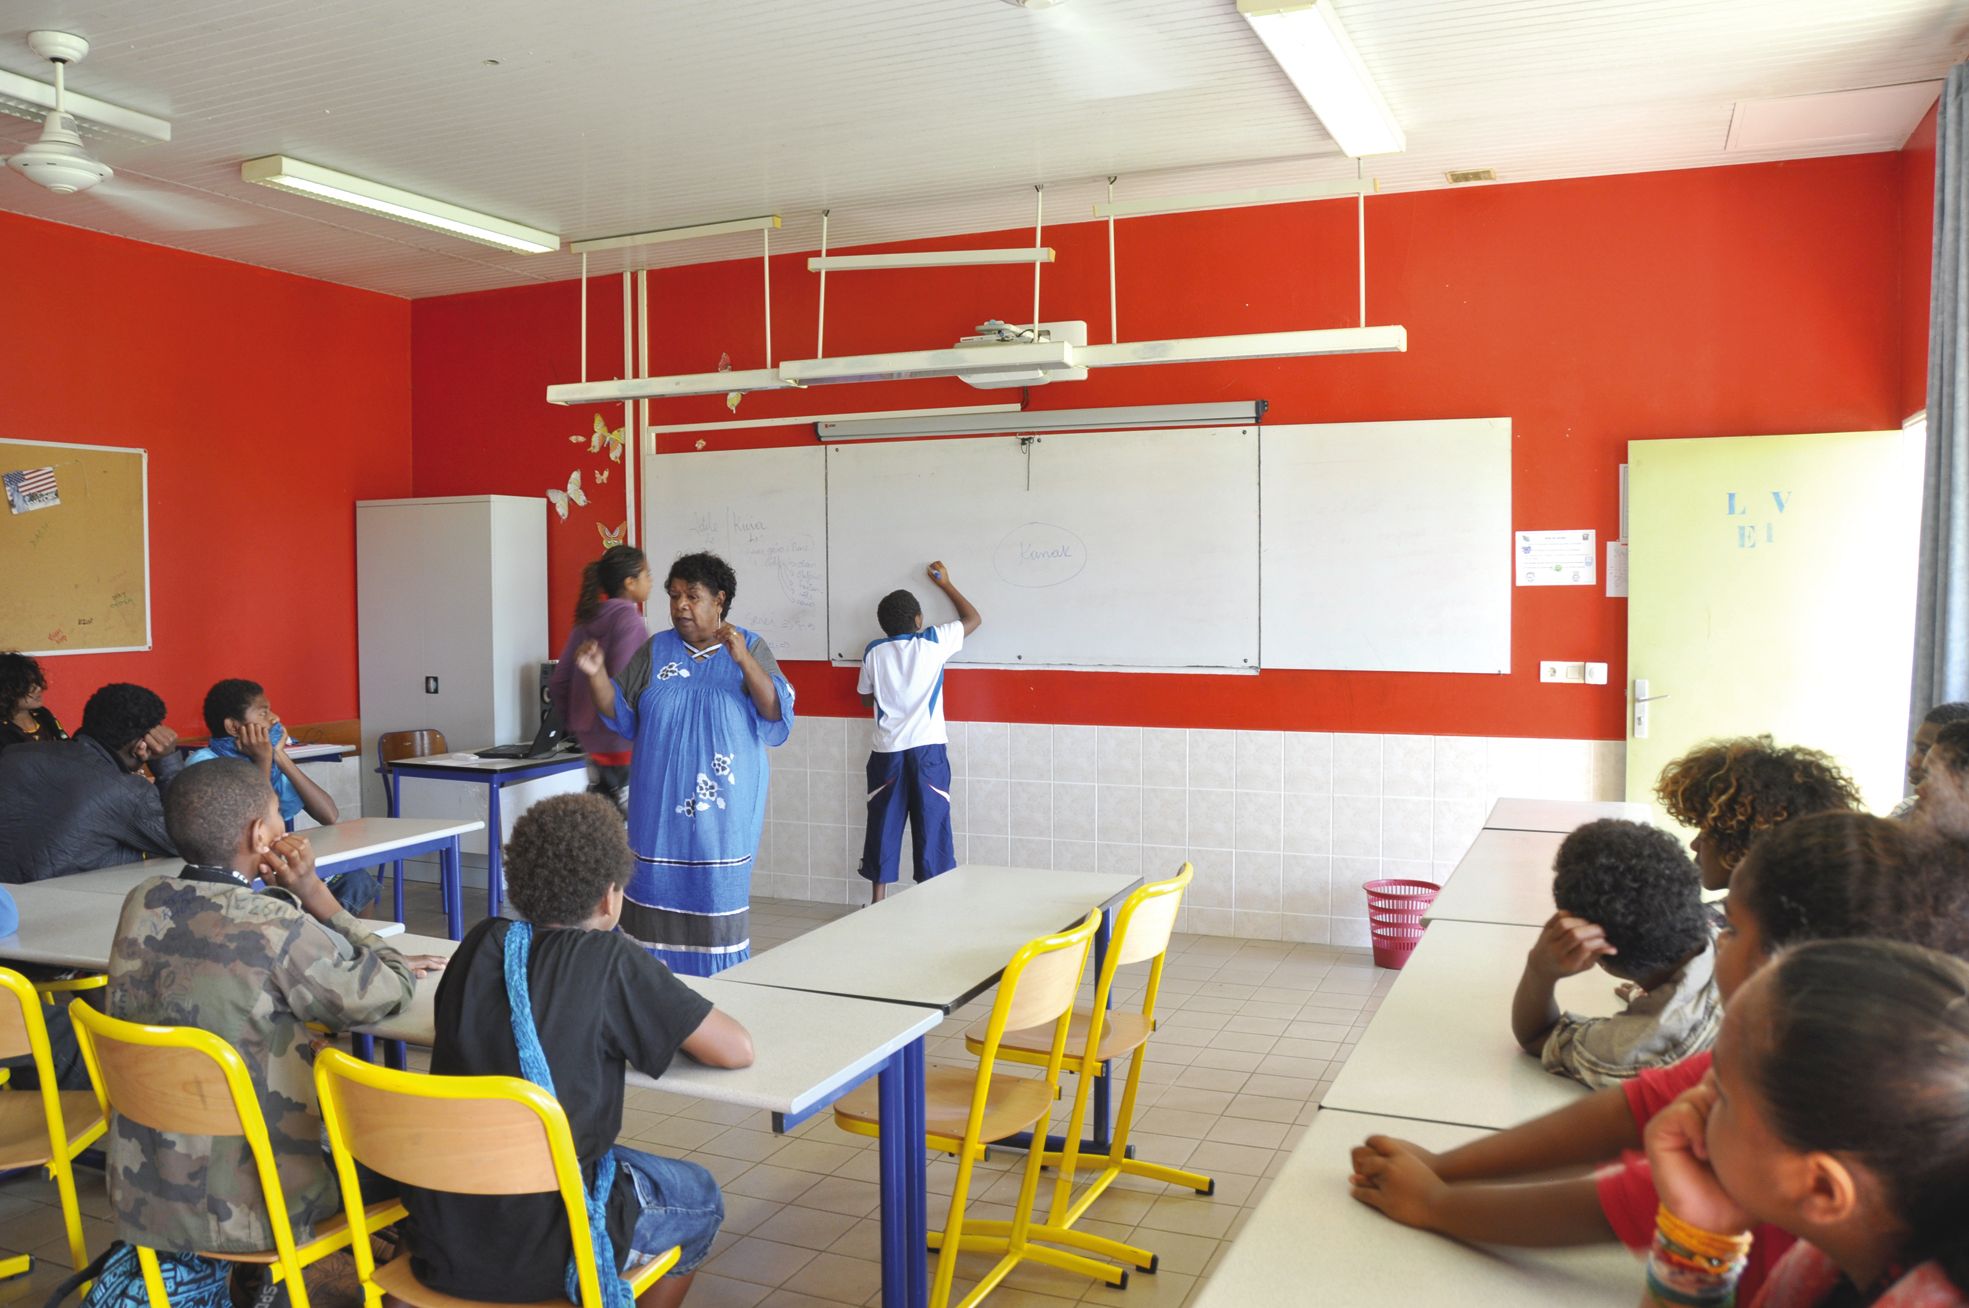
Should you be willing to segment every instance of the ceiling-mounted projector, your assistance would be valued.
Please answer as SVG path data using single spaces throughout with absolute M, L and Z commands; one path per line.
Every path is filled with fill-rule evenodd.
M 1015 325 L 994 319 L 978 325 L 977 334 L 960 338 L 956 347 L 963 351 L 976 351 L 983 357 L 993 350 L 1011 346 L 1063 343 L 1076 347 L 1086 346 L 1086 325 L 1084 321 Z M 1078 381 L 1087 379 L 1087 369 L 1083 367 L 981 371 L 974 373 L 959 372 L 959 377 L 974 388 L 988 390 L 1037 386 L 1056 380 Z

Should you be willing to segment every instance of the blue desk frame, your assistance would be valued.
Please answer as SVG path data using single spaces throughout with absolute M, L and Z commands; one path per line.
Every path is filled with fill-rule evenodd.
M 388 766 L 391 815 L 401 817 L 400 782 L 404 772 L 424 779 L 468 782 L 488 786 L 487 834 L 488 916 L 499 916 L 503 901 L 503 836 L 501 792 L 506 785 L 587 767 L 586 755 L 574 753 L 529 762 L 526 766 L 490 769 L 399 760 Z M 452 940 L 462 939 L 462 876 L 455 871 L 447 883 L 446 904 Z M 401 876 L 399 872 L 397 893 L 401 894 Z

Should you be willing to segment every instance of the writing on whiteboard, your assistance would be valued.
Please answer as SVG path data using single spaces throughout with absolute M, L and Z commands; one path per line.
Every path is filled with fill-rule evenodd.
M 1086 544 L 1070 529 L 1053 524 L 1030 522 L 1021 525 L 1002 538 L 994 552 L 994 569 L 1002 581 L 1021 588 L 1046 588 L 1069 582 L 1085 568 L 1087 560 Z
M 791 609 L 771 625 L 782 631 L 818 631 L 823 583 L 820 546 L 814 535 L 802 532 L 782 533 L 758 513 L 727 508 L 692 513 L 684 533 L 689 543 L 721 555 L 733 568 L 743 586 L 776 585 Z

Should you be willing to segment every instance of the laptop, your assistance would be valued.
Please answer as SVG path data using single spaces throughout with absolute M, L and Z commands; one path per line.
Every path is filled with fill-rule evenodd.
M 484 759 L 535 759 L 547 757 L 561 749 L 566 733 L 564 724 L 557 710 L 551 707 L 544 713 L 534 739 L 529 743 L 497 746 L 477 751 L 476 757 Z

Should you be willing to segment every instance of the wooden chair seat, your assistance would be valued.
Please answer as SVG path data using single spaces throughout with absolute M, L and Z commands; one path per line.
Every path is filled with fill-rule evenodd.
M 483 1301 L 460 1298 L 431 1289 L 418 1281 L 411 1269 L 409 1253 L 405 1253 L 375 1270 L 373 1281 L 386 1295 L 418 1308 L 481 1308 Z M 675 1258 L 659 1257 L 632 1270 L 628 1278 L 632 1296 L 639 1296 L 675 1262 Z M 571 1308 L 564 1296 L 547 1300 L 528 1302 L 501 1302 L 501 1308 Z
M 12 1090 L 0 1094 L 0 1170 L 44 1166 L 51 1162 L 49 1130 L 43 1115 L 43 1102 L 40 1092 Z M 94 1093 L 90 1091 L 60 1092 L 58 1097 L 72 1154 L 89 1135 L 103 1126 L 104 1119 Z
M 1153 1023 L 1143 1012 L 1109 1011 L 1096 1057 L 1102 1062 L 1123 1058 L 1147 1042 L 1154 1029 Z M 1044 1064 L 1052 1049 L 1053 1029 L 1049 1024 L 1004 1032 L 1000 1047 L 1000 1056 L 1017 1061 Z M 1071 1018 L 1067 1048 L 1076 1057 L 1084 1050 L 1093 1015 L 1091 1008 L 1076 1007 Z M 988 1017 L 972 1025 L 965 1033 L 966 1049 L 976 1054 L 982 1051 L 989 1025 Z
M 313 1237 L 307 1241 L 297 1243 L 297 1253 L 307 1261 L 346 1246 L 349 1242 L 347 1214 L 338 1211 L 315 1224 Z M 364 1205 L 364 1212 L 373 1229 L 385 1227 L 403 1219 L 407 1214 L 399 1200 L 388 1200 Z M 266 1265 L 274 1264 L 279 1258 L 278 1251 L 270 1250 L 248 1252 L 226 1252 L 200 1251 L 200 1256 L 235 1263 Z
M 1040 1078 L 992 1075 L 980 1137 L 986 1144 L 1029 1129 L 1049 1115 L 1054 1096 Z M 974 1069 L 933 1067 L 926 1070 L 925 1134 L 945 1138 L 963 1137 L 977 1080 Z M 870 1081 L 836 1103 L 836 1114 L 839 1121 L 873 1129 L 880 1122 L 876 1086 Z

